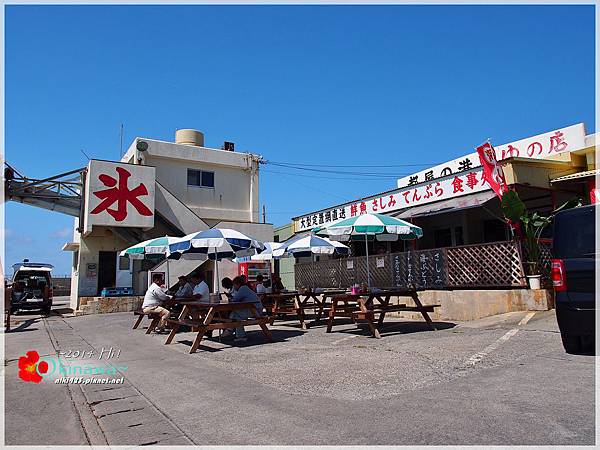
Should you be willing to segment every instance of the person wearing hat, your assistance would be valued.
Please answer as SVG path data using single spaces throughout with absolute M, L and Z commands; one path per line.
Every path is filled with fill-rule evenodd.
M 188 281 L 187 276 L 181 274 L 178 278 L 179 282 L 178 283 L 179 288 L 175 294 L 175 298 L 189 298 L 193 296 L 193 290 L 194 288 L 191 282 Z

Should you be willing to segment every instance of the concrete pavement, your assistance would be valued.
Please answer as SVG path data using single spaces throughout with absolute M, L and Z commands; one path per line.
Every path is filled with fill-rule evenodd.
M 13 361 L 7 364 L 7 395 L 10 387 L 16 395 L 7 396 L 6 443 L 42 444 L 40 433 L 20 434 L 19 425 L 28 410 L 23 407 L 21 416 L 12 413 L 12 406 L 34 395 L 41 386 L 53 395 L 70 399 L 74 409 L 61 414 L 72 418 L 61 437 L 67 443 L 84 437 L 88 442 L 116 444 L 186 443 L 224 445 L 247 444 L 378 444 L 405 445 L 428 444 L 522 444 L 545 445 L 594 444 L 594 357 L 565 355 L 552 311 L 527 317 L 527 313 L 513 313 L 473 322 L 440 324 L 443 329 L 432 333 L 420 322 L 398 322 L 385 328 L 380 341 L 368 337 L 351 323 L 340 322 L 328 335 L 321 324 L 303 332 L 295 322 L 279 323 L 272 329 L 277 342 L 267 345 L 259 332 L 249 332 L 249 343 L 240 347 L 207 340 L 195 355 L 187 354 L 194 334 L 182 332 L 169 347 L 164 345 L 165 336 L 145 335 L 142 329 L 130 330 L 134 317 L 129 313 L 63 318 L 55 316 L 33 324 L 38 330 L 27 332 L 46 354 L 58 349 L 122 350 L 110 364 L 125 366 L 123 386 L 71 385 L 69 396 L 63 386 L 43 383 L 30 387 L 9 374 L 15 357 L 27 347 L 18 333 L 6 335 Z M 51 421 L 44 414 L 33 417 L 31 428 L 47 430 Z

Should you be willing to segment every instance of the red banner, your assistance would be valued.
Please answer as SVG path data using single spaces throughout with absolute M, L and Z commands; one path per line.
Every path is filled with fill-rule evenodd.
M 497 162 L 495 151 L 491 144 L 488 142 L 476 148 L 482 166 L 485 180 L 500 199 L 503 193 L 508 190 L 502 167 Z

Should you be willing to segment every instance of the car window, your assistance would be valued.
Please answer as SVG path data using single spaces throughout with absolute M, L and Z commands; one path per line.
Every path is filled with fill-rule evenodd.
M 572 213 L 557 216 L 555 226 L 554 250 L 556 258 L 572 258 L 593 257 L 595 254 L 595 226 L 593 209 L 582 209 L 579 214 Z
M 47 272 L 24 271 L 20 271 L 15 275 L 14 282 L 20 282 L 24 283 L 27 287 L 32 288 L 38 288 L 50 284 L 50 278 Z

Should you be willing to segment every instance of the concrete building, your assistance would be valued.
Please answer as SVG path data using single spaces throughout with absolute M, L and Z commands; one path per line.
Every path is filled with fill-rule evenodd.
M 409 221 L 422 228 L 424 235 L 419 240 L 388 242 L 369 242 L 369 255 L 382 255 L 426 250 L 443 249 L 512 241 L 511 231 L 503 217 L 498 197 L 484 179 L 482 167 L 477 153 L 469 153 L 452 160 L 399 179 L 396 188 L 293 218 L 293 230 L 296 235 L 310 232 L 315 226 L 322 226 L 342 218 L 347 218 L 369 212 L 381 213 Z M 599 171 L 595 164 L 596 134 L 586 135 L 584 124 L 580 123 L 495 147 L 496 157 L 503 170 L 507 186 L 516 191 L 529 209 L 547 215 L 568 200 L 578 196 L 584 203 L 598 202 L 596 179 Z M 349 242 L 353 256 L 362 257 L 366 254 L 363 243 Z M 552 227 L 547 227 L 542 237 L 552 239 Z M 324 273 L 325 268 L 314 267 L 315 272 Z M 300 279 L 296 273 L 296 285 Z
M 75 219 L 73 240 L 65 245 L 64 250 L 73 252 L 71 308 L 78 309 L 81 297 L 96 297 L 104 287 L 132 287 L 137 294 L 143 293 L 147 286 L 148 271 L 166 272 L 166 261 L 133 261 L 118 256 L 118 251 L 144 240 L 167 235 L 179 236 L 212 228 L 232 228 L 262 241 L 270 241 L 274 238 L 272 224 L 259 223 L 259 155 L 233 151 L 233 144 L 226 143 L 227 150 L 204 147 L 204 135 L 198 131 L 185 129 L 176 131 L 175 143 L 140 137 L 134 139 L 120 162 L 91 161 L 85 173 L 84 189 L 85 195 L 80 215 Z M 131 202 L 124 201 L 123 214 L 119 215 L 114 206 L 98 204 L 97 196 L 101 200 L 117 189 L 115 176 L 127 175 L 124 184 L 128 195 L 136 189 L 136 193 L 147 192 L 139 197 L 151 212 L 151 216 L 131 195 Z M 170 285 L 175 283 L 178 274 L 187 274 L 198 268 L 198 261 L 182 261 L 169 262 Z M 223 260 L 219 265 L 219 276 L 237 276 L 237 264 Z M 208 260 L 201 266 L 212 289 L 214 263 Z

